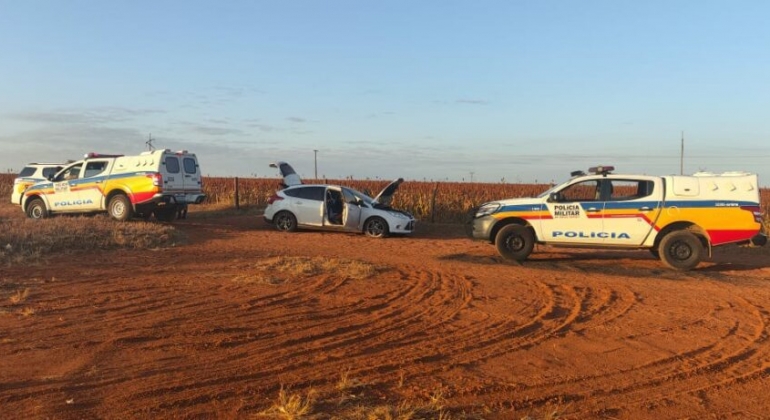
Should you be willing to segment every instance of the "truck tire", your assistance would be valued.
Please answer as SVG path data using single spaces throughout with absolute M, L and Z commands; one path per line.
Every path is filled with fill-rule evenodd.
M 697 236 L 689 231 L 681 230 L 669 233 L 660 242 L 658 250 L 661 261 L 667 266 L 674 269 L 682 271 L 687 271 L 696 267 L 700 262 L 704 252 L 703 245 Z
M 295 216 L 291 213 L 287 211 L 282 211 L 274 216 L 273 222 L 277 229 L 283 231 L 288 232 L 292 232 L 296 231 L 297 227 L 297 221 Z
M 121 222 L 129 220 L 133 214 L 133 210 L 130 202 L 127 196 L 121 194 L 117 194 L 109 200 L 108 207 L 108 212 L 111 217 L 116 220 Z
M 501 228 L 495 237 L 495 245 L 500 255 L 504 258 L 509 260 L 522 261 L 526 260 L 531 253 L 534 247 L 535 238 L 531 229 L 525 226 L 514 224 L 510 224 Z
M 31 200 L 26 209 L 26 214 L 29 218 L 34 219 L 43 219 L 48 217 L 49 213 L 42 199 L 36 198 Z

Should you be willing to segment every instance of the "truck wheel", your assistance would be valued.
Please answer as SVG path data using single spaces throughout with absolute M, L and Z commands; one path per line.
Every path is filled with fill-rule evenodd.
M 274 223 L 277 229 L 283 231 L 288 232 L 292 232 L 296 231 L 297 225 L 296 217 L 291 213 L 286 211 L 282 211 L 274 216 Z
M 661 260 L 665 265 L 671 268 L 682 271 L 687 271 L 696 267 L 701 260 L 704 251 L 702 243 L 697 236 L 690 232 L 682 230 L 670 233 L 664 237 L 661 241 L 658 249 Z
M 530 255 L 534 247 L 534 234 L 528 227 L 514 224 L 510 224 L 502 228 L 495 237 L 495 244 L 498 251 L 501 256 L 508 260 L 523 261 Z
M 121 194 L 117 194 L 111 198 L 108 204 L 108 212 L 111 217 L 116 220 L 122 222 L 127 220 L 132 217 L 133 210 L 130 202 L 127 196 Z
M 49 215 L 48 211 L 42 199 L 38 198 L 34 199 L 27 205 L 26 214 L 29 218 L 34 219 L 40 219 L 47 218 Z
M 379 217 L 373 217 L 366 221 L 363 229 L 365 234 L 370 237 L 375 238 L 383 238 L 388 236 L 389 232 L 389 228 L 387 222 L 383 219 Z

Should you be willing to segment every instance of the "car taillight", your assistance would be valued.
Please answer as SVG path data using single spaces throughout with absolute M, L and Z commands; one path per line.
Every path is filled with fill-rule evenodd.
M 147 177 L 152 179 L 153 186 L 160 187 L 161 187 L 163 183 L 162 176 L 160 173 L 155 173 L 147 175 Z
M 763 216 L 762 209 L 758 206 L 741 206 L 742 211 L 743 210 L 752 212 L 755 222 L 758 223 L 762 224 L 763 222 Z
M 276 201 L 284 200 L 282 199 L 284 198 L 277 195 L 275 195 L 275 194 L 270 197 L 269 197 L 267 201 L 268 205 L 271 205 Z

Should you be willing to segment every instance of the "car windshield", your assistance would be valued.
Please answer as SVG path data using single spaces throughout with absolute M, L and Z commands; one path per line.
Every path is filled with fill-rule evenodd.
M 548 196 L 558 187 L 562 186 L 564 184 L 559 184 L 551 186 L 549 189 L 548 189 L 542 193 L 537 196 L 537 198 L 543 198 Z
M 373 198 L 370 197 L 354 189 L 345 187 L 346 188 L 342 188 L 355 197 L 359 199 L 365 203 L 370 206 L 373 206 Z

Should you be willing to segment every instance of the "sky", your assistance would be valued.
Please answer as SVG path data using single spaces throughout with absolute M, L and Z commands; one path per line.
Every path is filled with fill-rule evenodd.
M 297 0 L 263 1 L 130 0 L 0 0 L 0 172 L 17 171 L 27 162 L 74 160 L 89 152 L 135 154 L 145 150 L 151 135 L 154 147 L 195 152 L 205 176 L 276 177 L 271 161 L 287 161 L 305 178 L 318 177 L 526 183 L 560 182 L 572 171 L 598 165 L 615 165 L 616 172 L 661 175 L 698 172 L 746 171 L 759 174 L 762 186 L 770 186 L 770 1 L 685 0 L 607 1 Z

